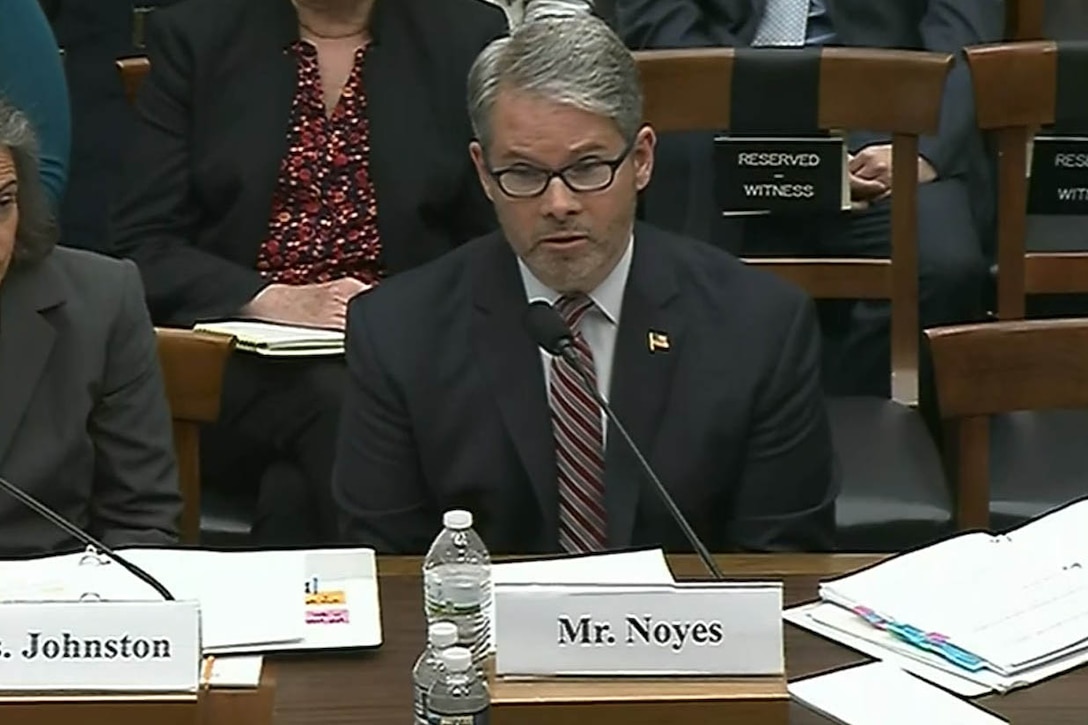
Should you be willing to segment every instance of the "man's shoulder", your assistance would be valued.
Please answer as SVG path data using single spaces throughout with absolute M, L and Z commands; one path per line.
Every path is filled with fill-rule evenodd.
M 375 319 L 385 319 L 407 323 L 436 318 L 435 313 L 452 309 L 469 303 L 476 266 L 482 257 L 496 252 L 498 246 L 506 243 L 497 231 L 466 243 L 421 266 L 401 272 L 385 281 L 375 290 L 356 297 L 349 307 L 352 313 L 358 311 Z
M 760 303 L 779 301 L 786 304 L 798 304 L 807 298 L 805 291 L 776 274 L 745 263 L 732 254 L 714 245 L 647 225 L 639 225 L 637 235 L 645 238 L 673 259 L 678 274 L 684 278 L 679 282 L 683 288 L 696 290 L 705 296 L 730 304 L 745 301 Z

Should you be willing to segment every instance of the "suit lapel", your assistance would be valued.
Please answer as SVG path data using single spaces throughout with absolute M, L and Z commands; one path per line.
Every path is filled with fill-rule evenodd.
M 246 236 L 255 260 L 260 241 L 267 236 L 268 215 L 283 159 L 288 149 L 288 134 L 293 100 L 297 84 L 298 72 L 296 56 L 290 50 L 290 45 L 299 39 L 297 15 L 290 0 L 271 0 L 260 11 L 265 17 L 251 29 L 251 47 L 258 48 L 244 64 L 245 71 L 237 75 L 235 90 L 240 98 L 244 98 L 244 116 L 251 121 L 245 124 L 245 135 L 237 141 L 251 151 L 241 156 L 246 167 L 244 183 L 253 188 L 249 196 L 259 207 L 258 213 L 251 214 L 252 227 Z
M 677 359 L 683 350 L 684 320 L 676 301 L 679 292 L 671 257 L 665 247 L 669 242 L 645 226 L 636 226 L 633 260 L 625 292 L 614 357 L 609 401 L 618 417 L 626 426 L 632 438 L 653 467 L 652 452 L 660 419 L 671 388 Z M 605 458 L 606 507 L 608 512 L 608 540 L 611 548 L 630 547 L 640 497 L 648 484 L 635 457 L 628 449 L 617 432 L 610 426 Z M 656 334 L 651 350 L 650 333 Z
M 523 328 L 522 317 L 527 303 L 515 256 L 500 235 L 494 234 L 482 251 L 475 270 L 475 305 L 472 330 L 474 353 L 482 365 L 501 412 L 503 420 L 534 489 L 542 512 L 546 541 L 553 547 L 558 540 L 558 498 L 554 444 L 540 351 Z
M 12 270 L 0 284 L 0 463 L 5 459 L 53 347 L 55 331 L 42 313 L 62 303 L 64 299 L 59 280 L 47 261 L 31 268 Z

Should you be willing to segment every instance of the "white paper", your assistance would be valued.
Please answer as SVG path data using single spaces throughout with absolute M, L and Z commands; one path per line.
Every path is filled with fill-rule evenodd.
M 1088 525 L 1088 501 L 1082 501 L 1063 508 L 1004 535 L 976 533 L 957 536 L 917 551 L 897 556 L 874 567 L 821 584 L 820 596 L 847 609 L 867 608 L 892 621 L 943 636 L 947 641 L 979 658 L 992 671 L 1007 677 L 1060 659 L 1088 646 L 1088 548 L 1081 533 Z
M 303 561 L 296 551 L 252 552 L 248 551 L 224 552 L 164 548 L 160 549 L 129 549 L 124 552 L 126 557 L 156 577 L 179 599 L 195 599 L 201 602 L 204 652 L 216 653 L 233 646 L 290 642 L 303 638 L 302 613 L 303 603 L 298 597 L 298 583 L 304 576 Z M 136 587 L 143 587 L 144 598 L 154 596 L 153 591 L 141 582 L 133 580 Z M 111 576 L 117 581 L 129 575 L 115 566 Z
M 832 604 L 816 602 L 789 609 L 784 612 L 783 618 L 788 622 L 874 658 L 891 663 L 910 673 L 964 697 L 976 697 L 995 691 L 996 687 L 976 681 L 969 672 L 961 674 L 951 671 L 959 669 L 933 655 L 901 643 L 893 637 L 882 631 L 871 627 L 850 613 Z M 837 626 L 825 623 L 822 614 L 836 621 Z M 992 673 L 983 673 L 996 679 L 1001 679 Z
M 997 725 L 1006 721 L 923 681 L 887 663 L 877 662 L 849 668 L 791 683 L 788 687 L 791 696 L 812 709 L 848 725 L 968 725 Z
M 535 583 L 546 584 L 670 584 L 675 581 L 662 550 L 645 550 L 594 555 L 493 564 L 492 576 L 494 585 Z
M 377 569 L 374 551 L 370 549 L 323 549 L 290 552 L 302 558 L 305 570 L 305 579 L 299 581 L 293 592 L 303 604 L 303 637 L 299 640 L 272 646 L 236 647 L 229 649 L 233 653 L 378 647 L 383 639 L 380 611 Z
M 263 657 L 256 655 L 237 655 L 235 656 L 216 657 L 212 660 L 210 674 L 207 678 L 206 684 L 212 687 L 227 688 L 255 688 L 259 686 L 263 663 Z
M 1055 659 L 1047 664 L 1028 669 L 1011 676 L 1004 676 L 985 670 L 970 672 L 941 657 L 910 645 L 878 629 L 872 627 L 852 614 L 832 604 L 816 602 L 787 610 L 783 617 L 789 622 L 870 656 L 893 663 L 905 670 L 934 684 L 966 697 L 974 697 L 992 691 L 1004 693 L 1040 682 L 1088 663 L 1088 650 L 1082 650 Z

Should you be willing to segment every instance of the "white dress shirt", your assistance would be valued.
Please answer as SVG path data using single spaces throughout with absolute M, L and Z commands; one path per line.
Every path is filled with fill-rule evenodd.
M 626 250 L 610 273 L 597 288 L 588 294 L 595 304 L 584 315 L 576 332 L 580 331 L 592 351 L 598 389 L 604 400 L 608 401 L 616 337 L 621 314 L 622 304 L 632 259 L 634 242 L 633 237 L 628 243 Z M 518 263 L 528 302 L 543 300 L 552 305 L 563 295 L 540 282 L 519 257 Z M 551 395 L 550 379 L 552 356 L 541 349 L 546 388 Z M 607 433 L 607 421 L 602 410 L 602 431 Z

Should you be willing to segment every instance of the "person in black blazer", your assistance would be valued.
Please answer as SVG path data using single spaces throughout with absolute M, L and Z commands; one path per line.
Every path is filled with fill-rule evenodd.
M 86 252 L 56 247 L 57 232 L 37 170 L 34 136 L 27 118 L 0 98 L 0 475 L 110 546 L 176 544 L 181 506 L 169 410 L 158 359 L 155 335 L 144 302 L 138 271 L 133 264 Z M 80 549 L 80 542 L 6 493 L 0 495 L 0 556 L 40 555 Z
M 925 50 L 957 54 L 957 62 L 948 78 L 938 134 L 919 139 L 919 233 L 921 317 L 923 328 L 977 319 L 982 313 L 983 285 L 987 271 L 981 238 L 991 225 L 993 187 L 982 139 L 976 130 L 970 74 L 960 52 L 965 46 L 999 40 L 1003 35 L 1004 3 L 1000 0 L 802 0 L 802 43 L 811 46 L 827 45 Z M 715 231 L 717 243 L 755 255 L 808 253 L 847 256 L 887 256 L 890 246 L 891 145 L 888 137 L 852 128 L 848 138 L 854 196 L 865 210 L 819 220 L 791 220 L 778 217 L 753 218 Z M 780 0 L 616 0 L 617 20 L 622 37 L 634 49 L 792 44 L 774 37 L 770 27 L 788 11 Z M 712 135 L 686 134 L 663 138 L 661 170 L 645 198 L 646 218 L 677 229 L 722 222 L 713 197 Z M 887 394 L 889 385 L 888 305 L 872 301 L 854 304 L 842 314 L 824 317 L 830 336 L 826 366 L 828 390 L 838 394 Z
M 836 491 L 829 428 L 819 382 L 819 341 L 812 303 L 802 292 L 779 278 L 745 266 L 722 250 L 634 222 L 636 195 L 650 181 L 655 133 L 642 123 L 641 91 L 632 56 L 602 20 L 587 16 L 530 21 L 483 51 L 470 74 L 470 107 L 479 142 L 470 147 L 482 183 L 495 206 L 503 228 L 351 302 L 347 335 L 349 379 L 333 485 L 346 540 L 394 553 L 423 553 L 440 528 L 443 510 L 470 509 L 487 546 L 496 553 L 572 552 L 649 545 L 684 551 L 688 543 L 644 480 L 635 458 L 574 379 L 570 365 L 543 355 L 522 324 L 528 301 L 543 298 L 571 318 L 582 360 L 693 526 L 713 550 L 826 550 L 832 546 Z
M 197 321 L 241 316 L 292 324 L 342 328 L 348 299 L 393 275 L 427 261 L 494 227 L 494 217 L 474 178 L 463 148 L 472 135 L 463 102 L 466 71 L 480 48 L 507 29 L 502 11 L 479 0 L 189 0 L 155 12 L 148 26 L 147 45 L 151 68 L 137 101 L 141 124 L 111 221 L 112 250 L 137 262 L 144 277 L 152 316 L 159 325 L 188 326 Z M 294 463 L 307 483 L 312 520 L 301 514 L 297 500 L 261 501 L 259 517 L 278 509 L 277 523 L 259 519 L 257 537 L 264 543 L 314 543 L 335 539 L 329 483 L 344 374 L 342 361 L 276 363 L 236 354 L 227 367 L 220 420 L 204 455 L 213 460 L 251 450 L 260 463 L 266 459 Z

